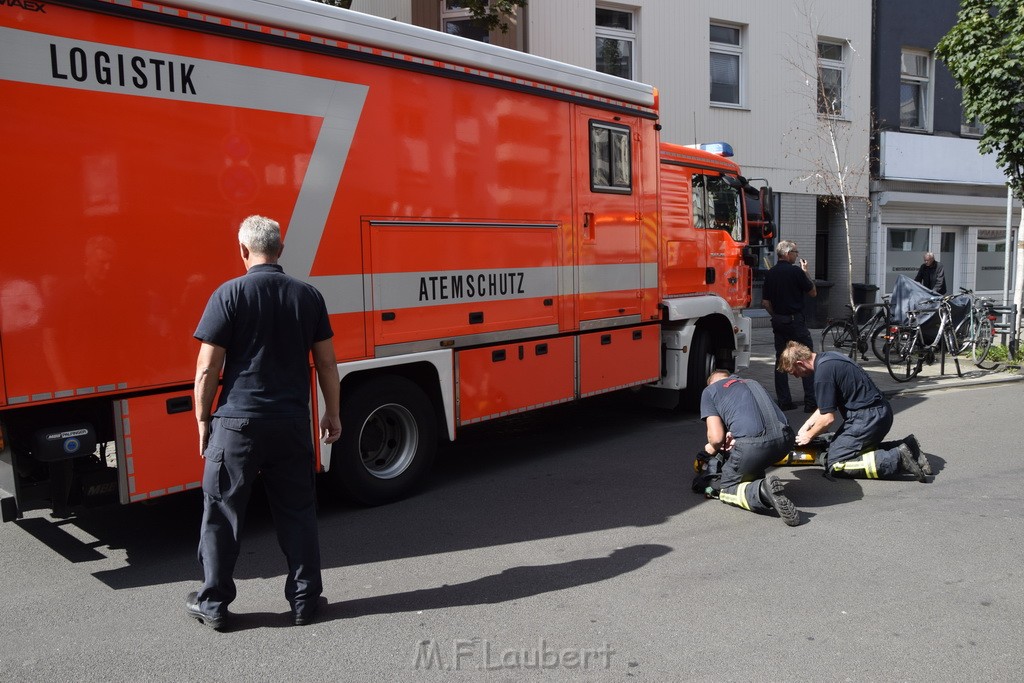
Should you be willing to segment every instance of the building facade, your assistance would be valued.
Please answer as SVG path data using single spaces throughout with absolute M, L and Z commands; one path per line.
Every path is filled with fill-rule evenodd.
M 899 274 L 913 277 L 921 263 L 923 252 L 932 251 L 945 268 L 948 292 L 953 293 L 961 286 L 998 299 L 1002 299 L 1007 256 L 1013 257 L 1016 239 L 1013 227 L 1020 223 L 1020 202 L 1013 202 L 1009 231 L 1006 180 L 992 156 L 982 156 L 978 151 L 978 140 L 983 130 L 980 122 L 964 120 L 961 96 L 950 73 L 935 56 L 935 46 L 956 22 L 959 0 L 875 0 L 876 29 L 873 44 L 872 95 L 876 108 L 877 123 L 872 142 L 878 149 L 871 186 L 870 282 L 889 292 Z

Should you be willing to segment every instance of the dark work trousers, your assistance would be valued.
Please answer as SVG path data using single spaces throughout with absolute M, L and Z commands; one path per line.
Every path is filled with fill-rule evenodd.
M 285 584 L 285 596 L 295 610 L 317 601 L 322 591 L 321 567 L 315 501 L 314 457 L 309 419 L 214 418 L 212 422 L 210 439 L 206 450 L 203 480 L 204 508 L 198 556 L 204 572 L 204 583 L 198 595 L 201 610 L 210 614 L 224 614 L 236 595 L 233 573 L 240 547 L 239 540 L 253 484 L 258 473 L 262 474 L 280 546 L 287 560 L 288 572 Z
M 877 479 L 895 475 L 900 471 L 899 442 L 889 447 L 881 443 L 893 423 L 893 414 L 888 402 L 883 400 L 881 405 L 849 411 L 842 425 L 833 438 L 827 449 L 826 470 L 835 475 L 851 477 Z
M 780 460 L 794 447 L 794 435 L 792 429 L 786 426 L 778 434 L 755 437 L 743 437 L 736 440 L 727 460 L 724 464 L 721 473 L 719 498 L 722 502 L 756 512 L 766 511 L 772 509 L 770 505 L 762 501 L 760 495 L 760 485 L 765 476 L 766 469 Z
M 792 397 L 788 383 L 789 374 L 778 372 L 778 358 L 787 345 L 789 341 L 796 341 L 807 346 L 810 350 L 814 352 L 814 345 L 809 331 L 799 314 L 795 319 L 785 322 L 778 322 L 773 319 L 772 326 L 774 336 L 775 356 L 775 366 L 774 381 L 777 400 L 781 404 L 793 403 Z M 805 405 L 816 405 L 813 384 L 813 375 L 802 378 L 804 394 L 803 400 Z

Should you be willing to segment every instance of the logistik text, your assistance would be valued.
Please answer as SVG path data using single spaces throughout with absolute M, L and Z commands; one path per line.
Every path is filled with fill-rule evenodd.
M 193 78 L 196 64 L 134 54 L 74 47 L 64 50 L 51 42 L 50 46 L 51 75 L 56 80 L 71 80 L 81 83 L 91 83 L 136 90 L 153 91 L 196 95 L 196 90 Z

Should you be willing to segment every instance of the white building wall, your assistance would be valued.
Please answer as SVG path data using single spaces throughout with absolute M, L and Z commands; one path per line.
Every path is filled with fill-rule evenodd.
M 411 23 L 412 20 L 410 0 L 352 0 L 351 9 L 360 12 L 389 19 L 393 19 L 405 23 Z
M 755 3 L 744 0 L 635 0 L 600 5 L 637 11 L 638 79 L 656 86 L 661 93 L 662 139 L 674 142 L 724 140 L 733 144 L 737 159 L 749 177 L 764 177 L 781 192 L 825 194 L 824 188 L 805 181 L 831 154 L 827 146 L 819 145 L 812 134 L 819 129 L 814 87 L 817 36 L 849 41 L 846 77 L 846 121 L 839 122 L 847 165 L 862 168 L 864 173 L 847 194 L 867 197 L 867 160 L 869 147 L 871 3 L 820 0 L 812 5 L 813 16 L 801 16 L 802 2 Z M 582 0 L 530 0 L 528 15 L 529 51 L 535 54 L 591 68 L 595 66 L 594 2 Z M 709 26 L 712 20 L 743 26 L 745 44 L 745 104 L 740 108 L 711 106 L 709 80 Z

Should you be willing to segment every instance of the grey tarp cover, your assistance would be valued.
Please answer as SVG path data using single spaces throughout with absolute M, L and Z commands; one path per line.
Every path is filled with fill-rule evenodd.
M 890 298 L 890 310 L 893 321 L 903 325 L 908 322 L 908 311 L 918 310 L 917 321 L 922 329 L 924 339 L 927 344 L 933 342 L 938 330 L 937 302 L 928 301 L 940 295 L 905 275 L 899 275 L 894 285 Z M 970 308 L 970 298 L 965 295 L 958 295 L 951 300 L 951 307 L 955 324 L 961 320 Z

